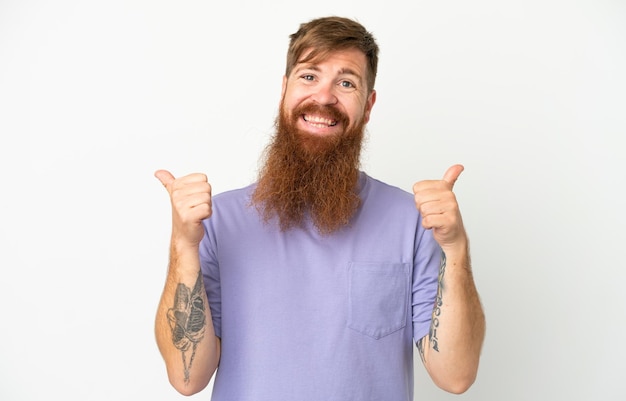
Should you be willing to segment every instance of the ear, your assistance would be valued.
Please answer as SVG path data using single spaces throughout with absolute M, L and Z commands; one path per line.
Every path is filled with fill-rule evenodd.
M 366 104 L 364 118 L 366 123 L 369 122 L 370 116 L 371 111 L 376 100 L 376 91 L 372 90 L 367 99 Z
M 282 81 L 281 98 L 283 98 L 285 94 L 287 86 L 287 83 L 288 79 L 286 75 L 284 75 Z

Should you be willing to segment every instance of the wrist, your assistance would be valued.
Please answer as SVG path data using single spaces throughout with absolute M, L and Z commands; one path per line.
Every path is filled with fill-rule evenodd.
M 442 246 L 442 251 L 445 255 L 447 262 L 447 266 L 455 266 L 464 267 L 470 270 L 470 263 L 469 244 L 467 240 L 463 240 L 447 246 Z
M 197 253 L 199 248 L 199 241 L 190 240 L 185 236 L 173 231 L 171 237 L 170 244 L 170 248 L 171 252 L 182 253 Z
M 191 276 L 196 277 L 200 269 L 199 244 L 190 242 L 173 236 L 171 240 L 170 249 L 170 259 L 169 268 L 170 274 L 181 277 Z

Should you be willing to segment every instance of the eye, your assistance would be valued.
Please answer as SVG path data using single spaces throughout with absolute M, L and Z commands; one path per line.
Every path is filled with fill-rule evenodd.
M 316 78 L 313 75 L 309 74 L 305 74 L 301 76 L 301 80 L 302 79 L 306 81 L 312 81 Z
M 356 88 L 354 84 L 352 82 L 345 80 L 344 80 L 339 83 L 342 88 L 347 89 L 352 89 Z

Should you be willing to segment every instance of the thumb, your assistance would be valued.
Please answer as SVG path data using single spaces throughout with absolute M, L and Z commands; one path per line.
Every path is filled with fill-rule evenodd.
M 168 188 L 175 179 L 175 178 L 169 171 L 165 170 L 157 170 L 154 174 L 155 176 L 163 185 L 169 192 L 169 188 Z
M 446 171 L 444 175 L 443 180 L 449 183 L 451 190 L 460 175 L 463 171 L 465 167 L 459 164 L 458 164 L 452 166 Z

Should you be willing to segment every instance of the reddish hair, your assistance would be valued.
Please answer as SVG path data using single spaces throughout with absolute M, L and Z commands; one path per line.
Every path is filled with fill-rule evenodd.
M 377 72 L 379 48 L 372 34 L 359 23 L 350 19 L 339 17 L 324 17 L 301 24 L 298 31 L 290 35 L 290 42 L 287 55 L 286 76 L 288 77 L 296 64 L 316 60 L 323 60 L 331 53 L 338 50 L 357 49 L 364 53 L 368 62 L 367 75 L 368 92 L 373 91 Z M 302 56 L 308 51 L 306 58 Z

